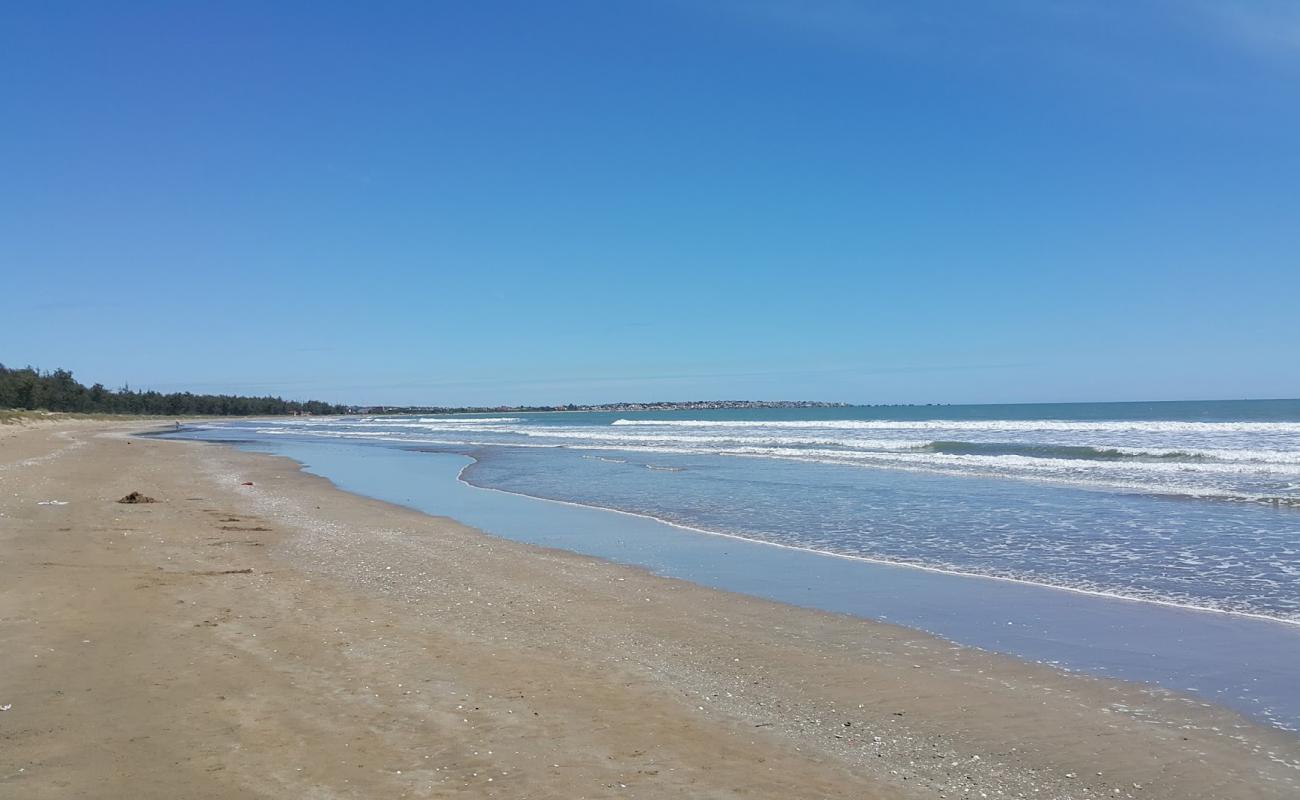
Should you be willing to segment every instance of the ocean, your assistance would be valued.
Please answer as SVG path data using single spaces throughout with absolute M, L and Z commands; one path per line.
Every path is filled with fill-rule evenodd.
M 1300 726 L 1300 689 L 1288 689 L 1300 640 L 1300 400 L 897 407 L 602 413 L 591 412 L 303 418 L 215 423 L 181 434 L 292 455 L 346 487 L 454 517 L 459 496 L 433 493 L 434 473 L 451 468 L 448 483 L 635 515 L 702 540 L 768 545 L 768 555 L 691 545 L 701 562 L 674 561 L 661 551 L 686 546 L 681 535 L 649 556 L 628 554 L 600 541 L 658 537 L 650 528 L 631 528 L 611 515 L 580 525 L 606 528 L 578 540 L 532 539 L 695 579 L 742 552 L 765 573 L 819 569 L 828 556 L 846 564 L 833 570 L 845 598 L 872 580 L 876 598 L 819 602 L 811 593 L 793 596 L 794 602 L 901 622 L 969 643 L 1103 674 L 1114 674 L 1206 694 L 1287 728 Z M 528 541 L 527 521 L 501 519 L 466 505 L 464 522 Z M 744 574 L 701 582 L 791 601 L 771 580 L 752 590 Z M 1016 639 L 990 625 L 1015 626 L 1019 603 L 1059 609 L 1054 619 L 1026 617 Z M 934 576 L 914 585 L 851 567 L 853 562 Z M 366 478 L 358 454 L 391 451 L 380 478 Z M 1209 660 L 1203 649 L 1234 649 L 1242 667 Z M 943 595 L 956 586 L 947 610 L 915 594 Z M 394 476 L 423 470 L 421 459 L 439 461 L 418 481 Z M 1106 649 L 1127 654 L 1107 660 L 1097 654 Z M 998 611 L 979 614 L 981 598 Z M 905 595 L 884 597 L 883 584 Z
M 363 441 L 464 453 L 477 459 L 462 477 L 474 485 L 648 515 L 677 525 L 812 550 L 1222 611 L 1249 613 L 1300 624 L 1300 401 L 1205 402 L 852 408 L 640 413 L 562 413 L 421 417 L 302 418 L 223 426 L 260 435 Z

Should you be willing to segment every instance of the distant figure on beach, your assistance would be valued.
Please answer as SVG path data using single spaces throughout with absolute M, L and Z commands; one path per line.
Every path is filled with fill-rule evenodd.
M 181 424 L 179 421 L 175 422 L 175 429 L 179 431 L 181 428 Z

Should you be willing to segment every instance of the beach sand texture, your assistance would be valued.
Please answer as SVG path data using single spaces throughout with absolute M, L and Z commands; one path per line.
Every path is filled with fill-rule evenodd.
M 342 492 L 288 460 L 190 442 L 130 439 L 139 422 L 61 421 L 0 429 L 0 798 L 477 797 L 907 798 L 911 797 L 1168 798 L 1293 798 L 1300 795 L 1300 740 L 1220 709 L 1143 687 L 1076 676 L 955 645 L 907 629 L 723 593 L 589 558 L 496 539 L 450 520 Z M 132 490 L 157 499 L 157 503 L 118 504 Z

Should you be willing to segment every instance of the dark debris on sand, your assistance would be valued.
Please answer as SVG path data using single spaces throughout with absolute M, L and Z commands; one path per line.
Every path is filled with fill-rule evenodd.
M 127 504 L 154 503 L 158 501 L 137 491 L 133 491 L 117 501 L 118 503 Z

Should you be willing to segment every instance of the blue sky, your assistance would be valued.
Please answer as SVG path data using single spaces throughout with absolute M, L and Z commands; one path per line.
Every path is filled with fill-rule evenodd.
M 485 1 L 469 3 L 9 3 L 0 14 L 0 363 L 70 367 L 82 380 L 174 390 L 261 392 L 361 403 L 540 403 L 719 397 L 808 398 L 865 402 L 979 402 L 1300 396 L 1300 3 L 1215 0 L 920 2 L 669 0 L 535 3 Z

